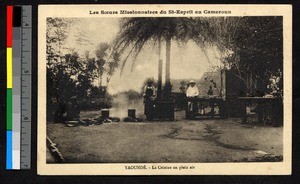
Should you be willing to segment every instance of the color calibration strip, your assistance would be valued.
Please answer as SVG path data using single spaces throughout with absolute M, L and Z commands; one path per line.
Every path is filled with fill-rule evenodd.
M 12 69 L 13 71 L 12 54 L 12 43 L 13 23 L 13 7 L 11 6 L 7 6 L 7 64 L 7 89 L 6 116 L 6 129 L 7 133 L 6 156 L 6 168 L 9 169 L 13 169 L 13 153 L 12 126 L 13 117 L 12 108 L 12 91 L 13 83 L 12 85 L 13 76 Z
M 31 113 L 31 26 L 31 6 L 7 6 L 7 101 L 6 126 L 7 133 L 6 156 L 6 169 L 23 169 L 30 168 L 30 148 L 31 136 L 30 138 L 31 130 L 31 119 L 30 121 Z M 23 83 L 28 87 L 23 89 Z M 29 138 L 28 135 L 24 138 L 23 134 L 29 134 Z M 25 115 L 23 111 L 29 111 Z M 25 20 L 27 26 L 26 27 L 23 20 Z M 30 15 L 25 15 L 26 13 Z

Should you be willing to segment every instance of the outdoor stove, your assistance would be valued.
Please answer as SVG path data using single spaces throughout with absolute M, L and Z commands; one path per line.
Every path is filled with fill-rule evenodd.
M 128 109 L 128 117 L 135 119 L 136 119 L 136 109 Z
M 108 109 L 105 109 L 101 110 L 101 115 L 102 119 L 106 119 L 110 117 L 109 110 Z

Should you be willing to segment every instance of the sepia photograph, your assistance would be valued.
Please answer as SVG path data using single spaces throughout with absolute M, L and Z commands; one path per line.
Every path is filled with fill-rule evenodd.
M 259 174 L 262 168 L 261 174 L 276 174 L 276 167 L 279 174 L 290 174 L 291 158 L 291 77 L 291 50 L 287 50 L 291 43 L 290 26 L 291 10 L 289 6 L 274 6 L 274 12 L 261 13 L 265 6 L 222 6 L 132 5 L 123 6 L 111 5 L 70 5 L 48 6 L 39 6 L 39 62 L 38 161 L 41 174 L 65 174 L 59 170 L 67 170 L 66 174 L 80 173 L 84 169 L 83 174 L 126 174 L 130 175 L 149 174 Z M 101 172 L 101 166 L 112 170 Z M 237 171 L 239 167 L 246 170 Z

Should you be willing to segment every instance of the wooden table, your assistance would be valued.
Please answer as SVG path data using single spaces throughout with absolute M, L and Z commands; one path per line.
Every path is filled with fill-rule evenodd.
M 191 98 L 186 98 L 186 118 L 188 119 L 195 118 L 198 116 L 204 116 L 214 118 L 215 116 L 219 116 L 221 117 L 223 116 L 222 111 L 223 113 L 224 103 L 224 99 L 216 97 L 193 97 Z M 211 111 L 210 113 L 206 113 L 202 112 L 201 114 L 201 108 L 199 113 L 199 107 L 201 107 L 203 108 L 205 103 L 209 104 L 209 106 L 211 107 Z M 214 112 L 215 112 L 214 110 L 217 105 L 219 108 L 219 114 L 215 114 Z M 194 106 L 192 111 L 191 112 L 189 106 L 190 102 Z
M 258 107 L 261 106 L 263 105 L 261 104 L 269 104 L 271 108 L 271 112 L 264 112 L 267 110 L 260 108 L 262 109 L 258 109 L 256 112 L 258 116 L 258 122 L 264 122 L 264 115 L 267 113 L 272 115 L 273 123 L 275 125 L 278 118 L 277 118 L 280 114 L 277 113 L 284 113 L 280 110 L 282 106 L 282 99 L 278 97 L 239 97 L 238 99 L 240 100 L 243 105 L 242 116 L 242 123 L 247 123 L 248 114 L 247 113 L 247 106 L 252 105 L 256 103 Z

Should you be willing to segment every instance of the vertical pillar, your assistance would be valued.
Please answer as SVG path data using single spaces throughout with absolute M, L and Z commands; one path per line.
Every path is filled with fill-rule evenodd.
M 162 66 L 161 51 L 161 39 L 159 39 L 158 45 L 159 53 L 158 68 L 158 80 L 157 95 L 157 99 L 161 99 L 162 95 Z
M 164 98 L 166 99 L 170 99 L 171 95 L 171 90 L 170 73 L 170 60 L 171 44 L 171 37 L 167 37 L 169 38 L 166 38 L 166 69 L 165 78 L 166 82 L 165 83 L 164 94 Z

